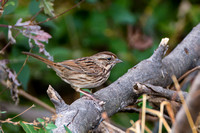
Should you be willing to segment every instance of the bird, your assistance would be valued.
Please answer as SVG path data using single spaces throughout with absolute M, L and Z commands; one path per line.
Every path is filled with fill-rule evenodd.
M 99 86 L 106 82 L 110 75 L 111 69 L 118 63 L 123 62 L 113 53 L 108 51 L 104 51 L 93 55 L 92 56 L 84 57 L 79 58 L 70 60 L 66 60 L 62 62 L 54 62 L 52 61 L 35 54 L 28 52 L 21 52 L 24 54 L 30 56 L 39 60 L 43 62 L 53 69 L 60 78 L 67 83 L 71 85 L 71 87 L 77 91 L 77 92 L 82 93 L 87 96 L 96 101 L 99 101 L 90 94 L 82 90 L 84 88 L 94 88 Z

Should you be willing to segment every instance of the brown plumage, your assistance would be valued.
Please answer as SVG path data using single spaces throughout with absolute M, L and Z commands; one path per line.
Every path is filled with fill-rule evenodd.
M 86 94 L 84 95 L 89 95 L 79 89 L 82 88 L 92 88 L 97 87 L 103 84 L 108 78 L 110 74 L 111 69 L 115 66 L 116 63 L 122 62 L 122 61 L 118 59 L 116 55 L 110 52 L 104 51 L 106 52 L 101 52 L 94 55 L 88 57 L 84 57 L 72 60 L 68 60 L 61 62 L 54 63 L 56 62 L 54 62 L 37 55 L 27 52 L 22 52 L 22 53 L 33 57 L 45 63 L 53 69 L 60 78 L 69 84 L 77 91 Z M 93 96 L 92 99 L 94 99 Z

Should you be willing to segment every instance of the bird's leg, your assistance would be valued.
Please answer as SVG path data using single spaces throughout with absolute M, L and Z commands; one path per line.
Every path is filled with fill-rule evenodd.
M 104 105 L 106 103 L 103 101 L 101 101 L 97 99 L 91 94 L 87 92 L 80 89 L 81 88 L 75 87 L 73 85 L 73 87 L 76 91 L 85 95 L 95 101 L 99 103 L 100 105 Z

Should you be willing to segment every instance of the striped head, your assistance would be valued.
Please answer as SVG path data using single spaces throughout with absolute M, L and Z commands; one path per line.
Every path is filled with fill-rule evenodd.
M 102 52 L 100 52 L 90 57 L 95 61 L 96 65 L 97 64 L 101 67 L 105 68 L 106 70 L 110 70 L 114 67 L 116 63 L 118 63 L 123 62 L 119 59 L 118 59 L 116 55 L 110 52 L 106 51 Z

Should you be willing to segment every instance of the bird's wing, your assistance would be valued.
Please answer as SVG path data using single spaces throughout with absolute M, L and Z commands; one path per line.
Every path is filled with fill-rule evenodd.
M 78 72 L 82 74 L 86 74 L 88 75 L 95 76 L 99 75 L 102 70 L 102 68 L 98 65 L 90 58 L 86 57 L 88 58 L 83 58 L 85 57 L 74 60 L 69 60 L 61 62 L 58 64 L 70 70 Z

